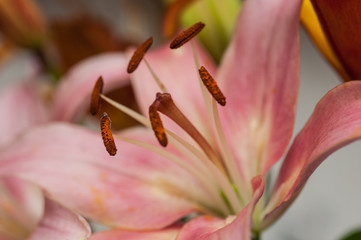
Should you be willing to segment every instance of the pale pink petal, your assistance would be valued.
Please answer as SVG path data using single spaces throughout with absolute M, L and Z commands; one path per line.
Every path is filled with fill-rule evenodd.
M 43 207 L 44 203 L 42 190 L 30 183 L 13 177 L 2 177 L 0 180 L 0 239 L 18 239 L 27 237 L 36 227 L 43 213 Z
M 54 103 L 54 109 L 53 116 L 55 120 L 69 121 L 73 121 L 77 119 L 81 113 L 84 113 L 84 110 L 88 108 L 90 103 L 90 95 L 95 84 L 99 76 L 103 76 L 104 84 L 104 92 L 129 84 L 128 74 L 126 72 L 126 67 L 128 63 L 128 59 L 121 53 L 106 53 L 89 58 L 77 64 L 60 80 L 61 82 L 55 94 Z
M 42 206 L 43 204 L 43 200 L 42 191 L 37 187 L 27 182 L 17 178 L 11 177 L 2 177 L 0 180 L 0 206 L 2 210 L 4 210 L 14 218 L 18 220 L 23 225 L 31 224 L 27 227 L 30 229 L 36 225 L 36 223 L 41 216 L 43 210 Z
M 105 224 L 131 229 L 145 229 L 162 228 L 193 211 L 203 211 L 196 201 L 206 198 L 205 191 L 190 174 L 171 162 L 157 155 L 130 144 L 117 141 L 118 153 L 115 157 L 109 156 L 105 149 L 99 132 L 94 132 L 69 124 L 54 124 L 35 129 L 20 138 L 12 145 L 0 151 L 0 174 L 13 174 L 38 184 L 63 204 L 85 216 L 92 218 Z M 153 132 L 142 129 L 130 131 L 125 135 L 146 140 L 150 139 L 155 142 Z
M 217 78 L 227 99 L 227 106 L 220 110 L 223 116 L 224 127 L 229 140 L 239 161 L 239 166 L 248 180 L 259 174 L 265 174 L 268 170 L 283 154 L 291 137 L 294 123 L 296 102 L 299 78 L 299 42 L 298 33 L 300 0 L 291 1 L 287 0 L 254 0 L 245 1 L 237 21 L 235 34 L 222 62 Z
M 271 199 L 265 212 L 265 216 L 264 225 L 268 225 L 276 218 L 283 213 L 296 197 L 314 170 L 332 153 L 338 149 L 356 140 L 361 138 L 361 81 L 352 81 L 338 86 L 327 93 L 320 101 L 317 105 L 311 117 L 305 126 L 296 138 L 281 168 Z
M 225 219 L 214 218 L 210 216 L 202 216 L 192 220 L 187 224 L 183 227 L 176 240 L 210 239 L 208 240 L 215 239 L 226 239 L 249 240 L 251 239 L 252 221 L 253 212 L 256 205 L 262 195 L 264 191 L 264 182 L 262 176 L 257 176 L 252 180 L 253 194 L 252 198 L 249 204 L 239 213 L 237 217 L 231 216 Z
M 0 108 L 2 112 L 2 116 L 0 119 L 0 146 L 11 140 L 13 137 L 22 131 L 34 125 L 43 123 L 48 120 L 47 112 L 44 104 L 42 100 L 36 91 L 36 86 L 34 82 L 29 81 L 29 82 L 20 83 L 3 90 L 0 95 Z
M 204 127 L 210 123 L 207 119 L 199 81 L 199 74 L 193 56 L 191 44 L 187 43 L 180 48 L 175 50 L 171 50 L 168 44 L 147 53 L 145 57 L 154 71 L 164 84 L 179 108 L 198 128 L 202 132 L 204 132 Z M 155 99 L 156 93 L 161 91 L 152 76 L 143 60 L 135 72 L 131 74 L 131 81 L 134 88 L 137 101 L 143 114 L 148 117 L 148 109 Z M 199 63 L 207 68 L 210 73 L 215 73 L 215 66 L 211 59 L 200 45 L 194 40 L 194 45 L 199 59 Z M 171 124 L 164 116 L 165 126 L 169 128 Z
M 57 240 L 84 240 L 89 237 L 91 232 L 90 227 L 84 218 L 76 214 L 71 212 L 57 203 L 47 198 L 45 198 L 44 214 L 39 224 L 32 234 L 30 235 L 29 240 L 50 240 L 48 239 Z
M 90 237 L 90 240 L 172 240 L 176 239 L 179 229 L 177 228 L 168 228 L 158 231 L 148 231 L 138 232 L 122 230 L 118 229 L 101 232 L 95 234 Z

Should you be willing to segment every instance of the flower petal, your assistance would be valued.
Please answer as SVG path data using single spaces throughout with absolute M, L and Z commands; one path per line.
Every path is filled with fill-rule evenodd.
M 42 191 L 34 185 L 17 178 L 6 176 L 8 177 L 0 177 L 0 239 L 23 239 L 28 237 L 29 235 L 36 227 L 41 218 L 43 211 L 44 200 Z
M 1 127 L 0 134 L 0 146 L 4 144 L 10 140 L 16 135 L 27 128 L 37 124 L 43 123 L 48 120 L 46 109 L 44 104 L 36 92 L 34 86 L 31 85 L 31 82 L 25 82 L 13 86 L 7 89 L 0 94 L 0 108 L 4 115 L 4 116 L 0 118 L 0 123 Z
M 38 184 L 48 192 L 61 203 L 85 216 L 106 224 L 131 229 L 151 229 L 164 227 L 193 211 L 202 211 L 196 200 L 207 197 L 204 192 L 205 191 L 190 174 L 171 162 L 157 155 L 136 146 L 116 140 L 119 155 L 112 157 L 105 151 L 100 134 L 68 124 L 52 124 L 30 131 L 0 153 L 0 174 L 13 174 Z M 139 129 L 127 132 L 125 136 L 131 136 L 145 141 L 149 139 L 155 142 L 152 132 Z
M 105 92 L 118 87 L 124 86 L 129 83 L 128 75 L 125 70 L 128 63 L 128 60 L 123 53 L 108 53 L 89 58 L 75 65 L 63 78 L 56 92 L 54 102 L 54 110 L 53 114 L 55 120 L 72 121 L 79 117 L 80 111 L 78 110 L 83 110 L 89 105 L 91 93 L 95 83 L 100 76 L 103 76 L 105 86 L 104 90 Z
M 342 1 L 332 0 L 312 0 L 313 5 L 317 13 L 323 28 L 336 54 L 351 78 L 351 80 L 360 79 L 361 77 L 361 70 L 360 66 L 361 58 L 361 36 L 359 33 L 361 22 L 360 9 L 361 11 L 361 2 L 357 0 Z
M 204 129 L 208 121 L 205 121 L 206 114 L 199 81 L 199 74 L 194 61 L 192 48 L 190 42 L 175 50 L 169 49 L 169 45 L 163 46 L 153 51 L 148 52 L 145 57 L 157 75 L 165 85 L 177 105 L 182 111 L 198 128 L 201 132 L 205 132 Z M 131 76 L 136 97 L 142 113 L 147 117 L 149 105 L 154 101 L 157 92 L 161 91 L 143 61 L 135 72 Z M 210 73 L 215 73 L 215 66 L 211 59 L 195 40 L 193 42 L 199 59 L 199 63 L 207 68 Z M 167 129 L 171 123 L 164 117 Z
M 249 204 L 239 213 L 237 217 L 233 217 L 231 216 L 225 219 L 214 218 L 210 216 L 202 216 L 192 220 L 187 224 L 183 227 L 176 240 L 211 239 L 232 239 L 247 240 L 251 239 L 252 219 L 253 213 L 255 206 L 262 195 L 264 190 L 264 182 L 262 176 L 257 176 L 252 180 L 253 194 L 252 198 Z
M 28 239 L 31 240 L 40 240 L 44 239 L 61 240 L 83 240 L 89 237 L 91 232 L 90 227 L 84 218 L 71 212 L 57 203 L 47 198 L 45 198 L 44 216 L 37 227 Z
M 248 180 L 259 174 L 265 174 L 269 169 L 283 154 L 291 137 L 294 123 L 296 100 L 298 90 L 299 50 L 298 32 L 300 1 L 277 0 L 273 1 L 261 0 L 245 1 L 237 21 L 235 34 L 229 47 L 222 61 L 218 76 L 223 92 L 227 99 L 227 106 L 220 111 L 223 116 L 224 127 L 230 143 L 240 161 L 241 170 Z
M 176 239 L 177 234 L 179 230 L 180 229 L 174 228 L 169 228 L 158 231 L 146 231 L 138 232 L 122 230 L 118 229 L 107 231 L 97 233 L 91 236 L 90 240 L 148 240 L 152 239 L 163 240 L 172 240 Z
M 312 173 L 329 155 L 338 149 L 356 140 L 361 138 L 361 81 L 353 81 L 338 86 L 327 93 L 320 101 L 317 105 L 311 117 L 305 126 L 295 139 L 282 166 L 270 201 L 265 212 L 264 226 L 267 226 L 286 210 L 287 208 L 297 196 Z

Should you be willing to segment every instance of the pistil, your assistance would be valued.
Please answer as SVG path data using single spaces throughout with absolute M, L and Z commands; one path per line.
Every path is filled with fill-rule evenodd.
M 133 72 L 142 60 L 144 60 L 155 81 L 159 87 L 162 93 L 157 93 L 156 98 L 149 108 L 149 120 L 142 115 L 102 95 L 100 89 L 98 96 L 111 104 L 120 110 L 128 114 L 147 127 L 152 128 L 158 141 L 162 147 L 166 147 L 168 143 L 168 139 L 167 135 L 169 135 L 169 140 L 183 155 L 189 162 L 184 161 L 180 158 L 160 146 L 153 146 L 147 143 L 131 139 L 121 138 L 124 141 L 143 147 L 159 154 L 167 158 L 186 170 L 197 178 L 202 182 L 213 197 L 217 196 L 217 205 L 221 203 L 221 211 L 226 214 L 234 214 L 239 212 L 244 206 L 244 200 L 247 197 L 239 195 L 239 190 L 244 188 L 242 178 L 238 172 L 238 167 L 225 137 L 219 117 L 216 100 L 223 107 L 226 103 L 226 99 L 213 78 L 204 66 L 200 66 L 194 46 L 192 45 L 196 67 L 199 73 L 199 82 L 201 86 L 203 96 L 209 115 L 212 120 L 213 128 L 211 129 L 216 137 L 214 143 L 211 138 L 207 140 L 197 129 L 178 107 L 159 78 L 150 66 L 144 55 L 151 45 L 151 38 L 138 47 L 131 60 L 128 66 L 128 72 Z M 176 37 L 172 43 L 170 48 L 177 48 L 189 41 L 199 33 L 204 27 L 204 23 L 197 23 Z M 164 127 L 160 116 L 158 112 L 164 114 L 180 127 L 198 144 L 199 148 L 171 131 Z M 110 130 L 110 120 L 105 114 L 102 119 L 102 134 L 107 151 L 111 154 L 116 152 L 115 142 L 108 137 L 112 136 Z M 213 99 L 209 96 L 208 92 L 212 95 Z
M 166 93 L 162 94 L 157 92 L 156 98 L 150 108 L 155 109 L 165 115 L 171 119 L 176 123 L 194 139 L 205 153 L 212 162 L 227 176 L 226 170 L 224 167 L 222 160 L 219 154 L 216 153 L 208 142 L 194 126 L 182 112 L 174 103 L 170 94 Z M 150 121 L 157 121 L 157 119 L 152 119 L 150 115 Z M 161 142 L 162 139 L 157 139 Z
M 224 193 L 228 200 L 230 204 L 230 208 L 225 215 L 229 215 L 229 213 L 234 214 L 240 211 L 243 207 L 236 195 L 237 195 L 232 186 L 229 179 L 217 166 L 210 161 L 208 156 L 202 151 L 197 148 L 173 132 L 165 128 L 165 132 L 170 136 L 170 140 L 175 140 L 171 142 L 179 151 L 183 153 L 185 157 L 189 160 L 191 164 L 186 170 L 190 168 L 195 168 L 197 169 L 195 177 L 198 178 L 203 178 L 210 183 L 212 183 L 215 188 Z M 102 94 L 99 94 L 101 98 L 116 108 L 132 117 L 140 123 L 149 128 L 151 128 L 151 122 L 142 115 L 127 107 L 108 98 Z M 143 143 L 143 148 L 144 146 L 147 143 Z M 158 153 L 161 151 L 153 151 Z M 175 162 L 177 165 L 180 162 Z M 135 144 L 141 146 L 142 144 Z M 181 163 L 180 167 L 183 167 Z M 124 141 L 126 139 L 121 139 Z M 135 143 L 133 140 L 133 144 Z M 193 174 L 193 170 L 191 173 Z

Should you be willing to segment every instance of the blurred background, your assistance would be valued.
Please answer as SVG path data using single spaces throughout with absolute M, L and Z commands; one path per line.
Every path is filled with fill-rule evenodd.
M 0 93 L 10 85 L 23 80 L 34 56 L 43 62 L 44 73 L 41 78 L 52 78 L 56 81 L 72 66 L 83 59 L 102 52 L 117 51 L 122 51 L 131 46 L 137 45 L 149 36 L 154 36 L 155 45 L 160 44 L 168 38 L 164 33 L 163 21 L 169 1 L 153 0 L 110 0 L 104 1 L 90 0 L 76 1 L 66 0 L 58 1 L 36 0 L 47 28 L 46 33 L 52 33 L 43 39 L 41 31 L 36 41 L 23 42 L 15 37 L 8 39 L 4 32 L 0 37 L 2 47 L 0 53 Z M 302 192 L 294 203 L 276 223 L 263 233 L 262 239 L 269 240 L 278 240 L 283 239 L 294 240 L 309 239 L 307 240 L 339 239 L 348 232 L 361 226 L 361 171 L 361 141 L 343 148 L 332 155 L 315 171 Z M 311 114 L 316 104 L 326 92 L 342 82 L 339 76 L 324 59 L 310 40 L 305 31 L 301 29 L 301 75 L 295 133 L 299 132 Z M 225 47 L 227 39 L 215 39 L 212 44 Z M 224 31 L 226 37 L 231 33 L 231 27 L 223 28 L 218 26 L 216 31 Z M 213 53 L 217 62 L 224 48 L 221 48 Z M 236 14 L 232 13 L 227 21 L 232 21 Z M 187 20 L 178 21 L 187 26 Z M 205 17 L 210 17 L 206 14 L 199 14 Z M 167 26 L 177 29 L 176 23 L 175 26 Z M 238 5 L 233 2 L 230 6 Z M 119 128 L 125 127 L 120 123 Z

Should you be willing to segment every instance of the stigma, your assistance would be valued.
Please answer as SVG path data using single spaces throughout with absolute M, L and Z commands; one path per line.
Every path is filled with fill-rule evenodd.
M 159 88 L 159 92 L 154 92 L 155 96 L 153 102 L 149 102 L 148 116 L 145 116 L 107 98 L 100 91 L 96 90 L 101 99 L 107 102 L 135 119 L 146 127 L 152 130 L 159 144 L 152 144 L 117 136 L 120 140 L 146 148 L 168 159 L 183 168 L 206 185 L 211 195 L 218 201 L 221 211 L 225 216 L 239 212 L 244 206 L 243 198 L 238 191 L 242 186 L 236 163 L 232 155 L 232 151 L 224 134 L 218 113 L 218 106 L 226 106 L 226 97 L 218 85 L 215 79 L 204 66 L 199 65 L 195 50 L 192 44 L 193 53 L 198 79 L 194 84 L 199 84 L 206 108 L 210 125 L 207 125 L 207 132 L 201 130 L 182 109 L 178 103 L 185 99 L 173 98 L 172 93 L 156 74 L 146 59 L 146 53 L 151 48 L 152 38 L 149 38 L 136 49 L 128 64 L 128 72 L 133 74 L 142 60 Z M 182 47 L 193 39 L 205 26 L 200 21 L 174 38 L 170 45 L 171 49 Z M 110 128 L 110 119 L 105 113 L 101 120 L 101 130 L 104 144 L 109 155 L 115 155 L 117 151 Z M 175 133 L 169 127 L 163 117 L 167 118 L 184 131 L 185 135 L 180 132 Z M 173 152 L 174 147 L 181 156 Z M 188 88 L 194 88 L 191 84 Z M 182 161 L 183 157 L 187 161 Z

